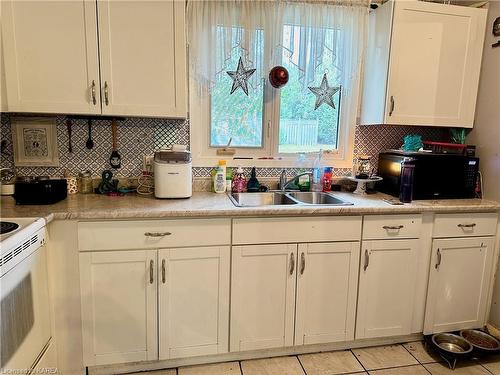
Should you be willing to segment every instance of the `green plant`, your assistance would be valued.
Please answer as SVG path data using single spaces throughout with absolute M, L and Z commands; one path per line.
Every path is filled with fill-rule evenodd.
M 467 133 L 465 128 L 451 128 L 450 131 L 450 137 L 452 142 L 458 144 L 465 144 L 466 137 Z

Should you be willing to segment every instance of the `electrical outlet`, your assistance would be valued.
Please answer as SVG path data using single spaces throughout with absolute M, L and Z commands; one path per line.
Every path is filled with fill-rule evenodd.
M 153 168 L 153 164 L 154 156 L 152 155 L 144 155 L 143 158 L 143 169 L 141 170 L 148 172 L 152 172 Z

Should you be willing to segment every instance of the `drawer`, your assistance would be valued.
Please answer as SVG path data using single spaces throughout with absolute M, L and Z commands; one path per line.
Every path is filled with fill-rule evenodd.
M 360 241 L 361 233 L 362 217 L 344 216 L 346 217 L 312 217 L 302 218 L 293 217 L 287 218 L 233 219 L 233 244 L 285 243 L 308 242 Z
M 162 220 L 140 221 L 116 221 L 78 222 L 78 239 L 80 251 L 123 249 L 135 249 L 185 247 L 217 245 L 230 245 L 231 225 L 230 219 L 187 219 L 183 220 Z
M 497 213 L 470 213 L 468 214 L 438 214 L 435 216 L 434 223 L 433 238 L 455 237 L 484 236 L 496 235 L 498 215 Z
M 420 236 L 422 223 L 422 216 L 417 214 L 418 215 L 384 215 L 364 216 L 363 234 L 363 239 L 381 239 L 402 238 L 400 239 L 409 238 L 419 238 Z

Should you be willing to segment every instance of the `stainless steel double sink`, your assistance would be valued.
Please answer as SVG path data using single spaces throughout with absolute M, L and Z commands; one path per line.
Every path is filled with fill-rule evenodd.
M 271 192 L 255 193 L 233 193 L 227 194 L 235 206 L 240 207 L 253 207 L 268 206 L 291 205 L 307 205 L 330 206 L 345 206 L 352 205 L 352 203 L 344 201 L 334 196 L 332 193 L 318 192 L 280 191 L 269 191 Z

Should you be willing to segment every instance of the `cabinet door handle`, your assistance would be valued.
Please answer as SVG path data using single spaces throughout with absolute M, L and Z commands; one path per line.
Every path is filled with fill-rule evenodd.
M 469 224 L 458 224 L 457 226 L 460 228 L 474 228 L 476 225 L 476 223 L 471 223 Z
M 301 263 L 300 274 L 302 275 L 304 273 L 305 269 L 305 255 L 303 251 L 301 254 Z
M 165 284 L 166 282 L 166 262 L 164 258 L 162 261 L 162 283 Z
M 108 86 L 107 81 L 105 81 L 104 88 L 105 105 L 108 106 L 109 102 L 108 93 Z
M 364 271 L 366 271 L 369 265 L 369 255 L 368 250 L 365 250 L 364 267 Z
M 95 80 L 92 80 L 91 91 L 92 101 L 93 105 L 96 105 L 97 101 L 96 100 L 96 87 Z
M 154 261 L 152 260 L 150 260 L 150 264 L 149 277 L 150 284 L 153 284 L 154 280 Z
M 172 234 L 171 232 L 146 232 L 143 234 L 147 237 L 163 237 L 168 236 Z
M 435 265 L 435 268 L 438 269 L 441 263 L 442 257 L 442 255 L 439 248 L 437 251 L 437 261 Z
M 383 229 L 388 230 L 399 230 L 405 227 L 403 226 L 405 225 L 399 225 L 395 226 L 383 226 Z
M 394 96 L 391 96 L 390 99 L 390 107 L 389 116 L 392 116 L 393 113 L 395 108 L 395 101 Z
M 293 251 L 290 255 L 290 264 L 289 271 L 290 275 L 293 275 L 295 268 L 295 259 Z

